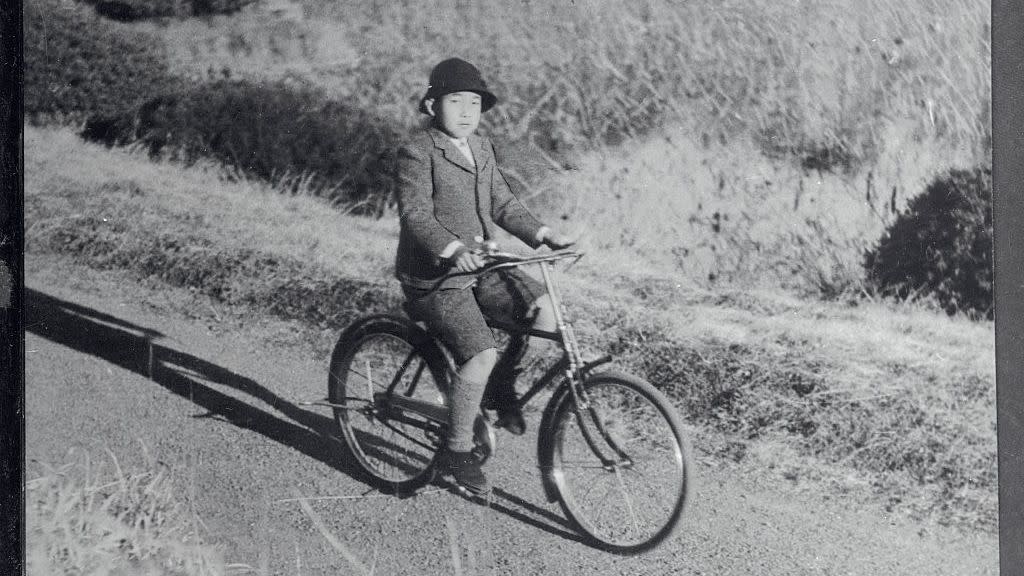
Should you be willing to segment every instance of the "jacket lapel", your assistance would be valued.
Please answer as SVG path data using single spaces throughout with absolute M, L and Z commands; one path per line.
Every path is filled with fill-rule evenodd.
M 447 135 L 435 127 L 431 127 L 429 132 L 434 142 L 435 147 L 442 151 L 445 160 L 461 168 L 474 176 L 475 184 L 475 208 L 485 234 L 488 239 L 494 236 L 493 224 L 490 217 L 492 203 L 491 198 L 491 192 L 490 171 L 485 171 L 493 160 L 490 151 L 483 138 L 471 134 L 467 139 L 476 164 L 475 168 Z
M 491 156 L 481 137 L 472 134 L 467 140 L 476 164 L 476 190 L 478 214 L 485 231 L 485 236 L 489 239 L 494 237 L 490 215 L 492 206 L 490 174 L 487 168 L 491 160 Z
M 431 127 L 429 132 L 434 142 L 435 147 L 442 150 L 444 158 L 448 161 L 471 173 L 476 173 L 476 170 L 468 160 L 456 146 L 448 136 L 435 127 Z
M 484 147 L 484 139 L 476 135 L 471 135 L 467 139 L 475 161 L 477 171 L 483 173 L 491 160 L 491 155 L 488 147 Z

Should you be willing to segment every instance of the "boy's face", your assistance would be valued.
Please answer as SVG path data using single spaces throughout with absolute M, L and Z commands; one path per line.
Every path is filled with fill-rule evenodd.
M 464 138 L 474 132 L 478 126 L 480 121 L 482 100 L 481 96 L 474 92 L 463 91 L 447 94 L 428 104 L 427 109 L 434 118 L 439 128 L 453 138 Z

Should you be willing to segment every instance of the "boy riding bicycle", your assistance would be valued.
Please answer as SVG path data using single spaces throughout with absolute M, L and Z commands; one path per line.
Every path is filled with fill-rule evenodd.
M 456 483 L 477 494 L 489 490 L 478 459 L 473 455 L 473 424 L 490 380 L 492 406 L 498 414 L 496 425 L 518 435 L 526 431 L 523 416 L 515 404 L 517 365 L 526 347 L 517 342 L 499 362 L 495 340 L 485 318 L 527 325 L 539 330 L 555 331 L 555 318 L 542 284 L 515 268 L 490 273 L 474 282 L 471 276 L 447 278 L 437 290 L 433 290 L 439 278 L 451 270 L 470 273 L 485 264 L 477 249 L 492 239 L 498 226 L 534 248 L 545 245 L 555 249 L 571 246 L 574 241 L 542 224 L 514 196 L 498 167 L 490 140 L 475 134 L 481 115 L 498 101 L 473 65 L 456 57 L 440 62 L 430 73 L 428 89 L 420 102 L 420 111 L 431 116 L 430 126 L 414 135 L 398 154 L 398 198 L 401 228 L 395 271 L 402 285 L 411 315 L 422 321 L 446 346 L 459 366 L 451 395 L 446 461 Z

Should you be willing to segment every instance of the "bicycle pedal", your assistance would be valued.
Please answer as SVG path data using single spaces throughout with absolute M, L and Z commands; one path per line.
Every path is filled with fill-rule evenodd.
M 469 499 L 480 498 L 488 498 L 491 494 L 491 488 L 487 487 L 480 491 L 476 491 L 475 489 L 463 485 L 453 480 L 452 484 L 457 492 L 461 495 Z

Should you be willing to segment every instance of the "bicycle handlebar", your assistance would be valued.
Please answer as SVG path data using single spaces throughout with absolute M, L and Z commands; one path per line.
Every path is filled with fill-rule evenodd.
M 436 290 L 448 279 L 457 277 L 478 276 L 500 269 L 516 267 L 524 265 L 558 261 L 572 258 L 577 261 L 584 256 L 583 252 L 571 250 L 560 250 L 537 255 L 525 256 L 497 250 L 495 246 L 488 246 L 487 250 L 475 250 L 474 252 L 486 260 L 485 265 L 473 271 L 468 272 L 450 271 L 436 280 L 434 285 L 428 293 Z
M 471 272 L 450 272 L 446 274 L 447 277 L 473 275 L 481 275 L 496 269 L 514 267 L 531 264 L 538 264 L 544 262 L 552 262 L 572 258 L 577 260 L 583 257 L 584 253 L 572 250 L 562 250 L 536 255 L 527 256 L 495 250 L 477 250 L 476 253 L 487 261 L 485 265 Z

